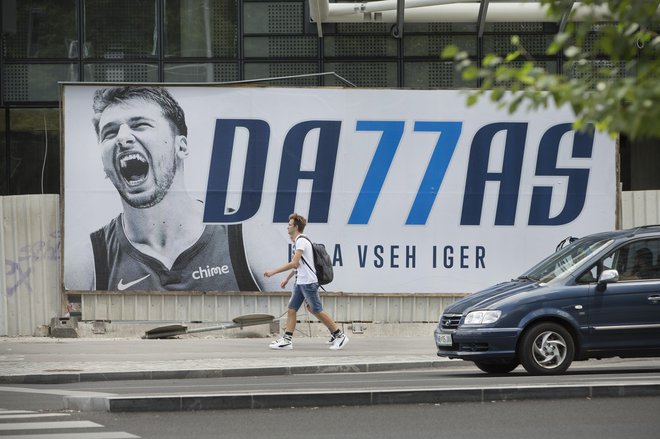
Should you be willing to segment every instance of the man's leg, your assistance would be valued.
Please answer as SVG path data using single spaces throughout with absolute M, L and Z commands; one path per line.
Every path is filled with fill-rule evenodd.
M 349 340 L 344 333 L 343 333 L 334 320 L 328 313 L 324 311 L 322 305 L 318 291 L 318 285 L 314 284 L 301 286 L 310 310 L 328 329 L 331 333 L 330 344 L 331 344 L 330 349 L 337 350 L 342 349 Z
M 287 313 L 287 319 L 286 324 L 285 331 L 292 334 L 294 333 L 297 321 L 297 313 L 296 309 L 288 308 Z
M 331 333 L 334 333 L 338 328 L 338 326 L 334 320 L 326 311 L 322 310 L 321 311 L 317 313 L 313 313 L 328 329 Z

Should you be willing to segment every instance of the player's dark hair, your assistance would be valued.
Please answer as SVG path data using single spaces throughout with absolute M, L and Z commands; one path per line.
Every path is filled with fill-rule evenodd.
M 95 91 L 93 101 L 94 116 L 92 120 L 97 136 L 99 135 L 99 123 L 102 113 L 108 106 L 125 102 L 134 99 L 140 99 L 148 102 L 152 102 L 161 108 L 163 116 L 170 121 L 170 122 L 179 135 L 187 136 L 187 127 L 184 112 L 177 102 L 164 87 L 141 87 L 123 86 L 121 87 L 112 87 L 100 89 Z

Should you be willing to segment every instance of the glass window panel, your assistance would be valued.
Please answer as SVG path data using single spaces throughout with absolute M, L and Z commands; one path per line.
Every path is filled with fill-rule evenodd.
M 254 2 L 244 3 L 243 8 L 243 25 L 245 34 L 287 34 L 302 33 L 304 30 L 304 10 L 303 1 L 291 2 L 280 2 L 272 1 L 270 2 Z
M 156 57 L 158 53 L 158 32 L 156 8 L 156 0 L 84 0 L 85 15 L 84 20 L 84 27 L 86 46 L 86 52 L 85 57 L 96 58 L 115 59 Z
M 325 72 L 334 72 L 343 78 L 349 81 L 359 87 L 387 87 L 394 88 L 398 86 L 397 62 L 338 62 L 336 63 L 325 63 Z M 330 76 L 326 76 L 324 80 L 324 85 L 329 86 L 345 86 L 346 84 L 337 78 Z
M 245 63 L 245 79 L 282 78 L 293 76 L 318 73 L 318 67 L 316 63 Z M 309 76 L 307 77 L 295 77 L 265 82 L 263 84 L 270 84 L 276 86 L 299 86 L 303 87 L 316 86 L 320 85 L 320 76 Z
M 166 64 L 164 67 L 164 82 L 226 82 L 239 80 L 239 72 L 237 63 L 201 63 L 199 64 Z
M 6 110 L 0 108 L 0 195 L 8 195 L 9 180 L 10 172 L 7 166 L 8 162 L 7 160 L 8 152 L 6 142 L 6 123 L 5 119 L 6 115 Z
M 203 58 L 218 57 L 231 58 L 237 56 L 237 11 L 236 0 L 168 0 L 165 4 L 165 57 L 194 57 Z
M 10 114 L 10 130 L 11 134 L 9 148 L 9 194 L 19 195 L 24 194 L 59 193 L 60 149 L 60 138 L 59 109 L 11 109 Z
M 4 92 L 3 100 L 12 102 L 59 101 L 59 90 L 58 81 L 78 81 L 78 72 L 76 64 L 6 64 L 3 66 Z
M 84 80 L 94 82 L 158 82 L 158 64 L 134 63 L 110 64 L 94 64 L 90 63 L 85 65 L 84 70 Z
M 467 82 L 462 79 L 460 73 L 456 71 L 455 63 L 451 62 L 407 62 L 404 66 L 404 86 L 410 88 L 452 89 L 461 88 L 476 88 L 476 81 Z
M 397 56 L 398 47 L 396 39 L 388 36 L 376 36 L 360 35 L 362 36 L 340 37 L 335 37 L 329 36 L 324 38 L 324 48 L 325 56 L 333 57 L 338 56 L 373 57 L 377 56 L 381 57 L 386 56 Z
M 403 38 L 405 56 L 428 56 L 439 57 L 443 49 L 450 44 L 454 44 L 462 50 L 467 51 L 470 56 L 477 56 L 477 51 L 478 41 L 476 35 L 409 35 Z
M 78 56 L 77 51 L 78 44 L 77 39 L 75 0 L 23 0 L 16 2 L 16 32 L 3 33 L 5 52 L 5 56 L 10 59 L 45 58 L 74 58 Z
M 307 36 L 303 37 L 295 36 L 272 36 L 270 37 L 245 37 L 244 42 L 244 52 L 246 57 L 281 58 L 317 57 L 318 53 L 318 36 Z

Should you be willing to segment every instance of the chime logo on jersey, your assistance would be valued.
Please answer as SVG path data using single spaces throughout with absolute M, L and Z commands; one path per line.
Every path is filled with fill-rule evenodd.
M 192 275 L 193 279 L 197 280 L 206 278 L 213 277 L 229 273 L 230 269 L 227 265 L 217 266 L 211 266 L 207 265 L 205 268 L 201 267 L 194 271 L 193 271 Z

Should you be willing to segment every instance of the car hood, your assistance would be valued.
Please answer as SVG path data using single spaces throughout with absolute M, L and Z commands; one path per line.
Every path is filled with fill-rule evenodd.
M 464 313 L 467 309 L 475 307 L 484 308 L 488 308 L 490 304 L 506 299 L 519 294 L 526 293 L 541 288 L 537 282 L 526 280 L 514 280 L 501 283 L 488 288 L 471 294 L 453 303 L 445 309 L 445 313 L 455 313 L 460 314 Z

